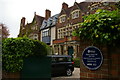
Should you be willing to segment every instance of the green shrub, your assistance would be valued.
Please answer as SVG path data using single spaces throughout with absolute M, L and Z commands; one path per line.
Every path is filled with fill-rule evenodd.
M 24 37 L 25 38 L 8 38 L 4 40 L 3 39 L 2 46 L 2 62 L 3 70 L 9 72 L 16 72 L 21 71 L 21 70 L 23 66 L 23 61 L 25 57 L 26 59 L 26 57 L 35 55 L 36 56 L 41 56 L 45 55 L 44 56 L 48 54 L 48 51 L 49 47 L 45 44 L 39 41 L 32 40 L 28 38 Z
M 74 67 L 76 67 L 80 68 L 80 58 L 73 58 L 74 63 Z
M 50 54 L 50 50 L 49 52 L 50 48 L 50 47 L 44 43 L 36 40 L 33 41 L 35 46 L 33 48 L 33 52 L 35 56 L 44 56 Z

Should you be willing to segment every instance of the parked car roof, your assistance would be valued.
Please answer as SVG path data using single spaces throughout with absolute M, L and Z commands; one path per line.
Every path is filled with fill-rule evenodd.
M 48 57 L 70 57 L 71 59 L 71 56 L 69 55 L 48 55 Z

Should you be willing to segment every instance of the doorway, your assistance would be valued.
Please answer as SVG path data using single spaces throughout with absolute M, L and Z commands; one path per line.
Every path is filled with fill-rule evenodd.
M 74 49 L 73 51 L 73 46 L 68 46 L 68 55 L 72 56 L 73 58 Z

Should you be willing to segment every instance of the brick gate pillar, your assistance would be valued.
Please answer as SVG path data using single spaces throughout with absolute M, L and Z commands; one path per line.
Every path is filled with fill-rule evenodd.
M 110 58 L 110 73 L 111 79 L 120 80 L 120 47 L 116 46 L 118 47 L 110 47 L 109 49 L 110 51 L 109 50 Z
M 99 80 L 103 79 L 107 80 L 106 79 L 112 80 L 116 79 L 114 80 L 120 80 L 120 46 L 107 46 L 93 45 L 97 47 L 101 50 L 103 57 L 103 62 L 101 66 L 101 67 L 96 70 L 90 70 L 85 67 L 82 61 L 82 53 L 85 48 L 92 45 L 92 43 L 87 41 L 80 41 L 80 48 L 79 46 L 80 52 L 80 60 L 81 58 L 80 63 L 80 80 L 87 80 L 85 79 L 90 80 Z
M 81 53 L 80 57 L 81 61 L 80 59 L 80 80 L 86 80 L 84 79 L 91 80 L 106 79 L 108 79 L 110 76 L 109 72 L 111 72 L 109 70 L 110 66 L 109 61 L 110 63 L 110 56 L 109 58 L 107 47 L 103 46 L 95 46 L 97 47 L 101 50 L 103 57 L 103 62 L 101 66 L 102 67 L 100 67 L 96 70 L 90 70 L 85 67 L 82 61 L 82 53 L 86 47 L 91 46 L 92 46 L 92 43 L 89 42 L 88 44 L 88 41 L 80 41 L 80 49 L 79 47 L 80 51 L 80 55 Z

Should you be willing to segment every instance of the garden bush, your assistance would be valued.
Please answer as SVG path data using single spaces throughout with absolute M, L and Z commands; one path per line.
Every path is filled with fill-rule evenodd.
M 24 57 L 25 59 L 26 57 L 35 55 L 36 56 L 44 56 L 48 54 L 48 49 L 50 49 L 47 45 L 42 42 L 34 40 L 32 40 L 28 38 L 24 37 L 25 38 L 8 38 L 4 40 L 3 39 L 2 46 L 2 64 L 3 62 L 2 66 L 4 67 L 2 67 L 4 71 L 9 72 L 16 72 L 21 71 L 23 64 Z
M 33 40 L 34 45 L 33 50 L 34 55 L 37 56 L 45 56 L 49 54 L 50 54 L 50 52 L 51 48 L 49 46 L 42 42 L 35 40 Z
M 80 68 L 80 58 L 73 58 L 74 63 L 74 67 L 76 67 Z

